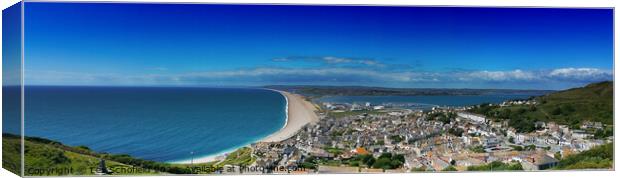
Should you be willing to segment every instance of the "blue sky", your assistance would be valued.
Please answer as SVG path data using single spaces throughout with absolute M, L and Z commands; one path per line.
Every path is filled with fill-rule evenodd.
M 272 6 L 184 4 L 134 4 L 26 3 L 25 33 L 26 84 L 37 85 L 152 85 L 205 86 L 257 86 L 275 84 L 334 85 L 359 85 L 392 87 L 459 88 L 564 89 L 613 78 L 613 11 L 609 9 L 484 8 L 424 7 Z
M 3 10 L 2 11 L 2 71 L 2 82 L 3 86 L 9 86 L 20 85 L 21 81 L 21 33 L 21 3 L 17 3 Z

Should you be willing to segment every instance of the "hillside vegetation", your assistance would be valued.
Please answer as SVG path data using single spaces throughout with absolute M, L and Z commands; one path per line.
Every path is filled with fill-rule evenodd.
M 98 154 L 92 153 L 87 147 L 69 147 L 54 141 L 33 137 L 26 137 L 24 142 L 25 160 L 25 167 L 24 172 L 26 176 L 48 176 L 71 175 L 93 175 L 99 164 Z M 3 167 L 16 174 L 19 172 L 20 158 L 20 137 L 9 134 L 3 134 L 2 145 L 3 143 Z M 106 163 L 106 167 L 113 168 L 116 170 L 133 170 L 133 172 L 128 171 L 124 174 L 131 175 L 152 174 L 157 172 L 150 170 L 145 170 L 138 172 L 133 166 L 109 160 Z
M 565 158 L 561 159 L 559 165 L 555 169 L 567 170 L 584 169 L 609 169 L 613 168 L 613 143 L 609 143 L 602 145 L 598 146 L 591 149 L 574 155 L 570 155 Z
M 532 98 L 538 103 L 535 105 L 516 105 L 501 107 L 496 105 L 482 104 L 470 110 L 472 112 L 485 115 L 494 119 L 499 120 L 509 119 L 509 125 L 521 132 L 530 132 L 534 130 L 534 122 L 538 121 L 551 122 L 555 122 L 559 124 L 569 125 L 573 128 L 577 128 L 585 121 L 600 122 L 607 125 L 613 125 L 613 82 L 608 81 L 604 82 L 590 84 L 584 87 L 570 89 Z
M 97 169 L 101 158 L 106 159 L 106 166 L 109 170 L 114 172 L 113 175 L 139 175 L 162 174 L 206 174 L 227 171 L 222 168 L 226 165 L 236 165 L 249 166 L 256 160 L 252 155 L 252 149 L 248 147 L 241 148 L 229 154 L 224 160 L 205 163 L 199 163 L 193 164 L 194 167 L 188 164 L 173 164 L 147 160 L 136 158 L 126 154 L 119 154 L 99 153 L 91 150 L 85 146 L 78 146 L 74 147 L 65 145 L 59 142 L 43 138 L 35 137 L 25 137 L 25 172 L 26 176 L 47 176 L 70 175 L 94 175 L 96 167 Z M 3 148 L 3 167 L 12 172 L 18 174 L 20 165 L 20 136 L 5 133 L 2 140 Z M 59 170 L 72 170 L 63 172 Z
M 521 164 L 517 162 L 508 163 L 504 163 L 500 161 L 494 161 L 492 162 L 487 164 L 474 166 L 469 166 L 467 167 L 467 171 L 508 171 L 523 170 L 523 168 Z

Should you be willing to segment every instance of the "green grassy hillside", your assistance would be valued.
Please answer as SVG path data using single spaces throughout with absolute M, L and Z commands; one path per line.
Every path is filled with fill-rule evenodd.
M 585 121 L 599 122 L 609 125 L 613 125 L 613 82 L 608 81 L 604 82 L 590 84 L 584 87 L 565 90 L 533 98 L 539 104 L 533 105 L 516 105 L 505 107 L 482 105 L 470 110 L 472 112 L 485 115 L 494 119 L 499 120 L 509 119 L 509 124 L 521 132 L 529 132 L 535 129 L 533 123 L 537 121 L 554 122 L 561 124 L 569 125 L 574 128 L 576 128 Z
M 570 124 L 585 120 L 599 122 L 606 124 L 613 124 L 613 81 L 604 82 L 591 84 L 581 88 L 576 88 L 551 94 L 536 99 L 541 103 L 540 107 L 545 115 L 550 115 L 550 120 Z
M 145 160 L 137 158 L 124 154 L 117 154 L 101 153 L 95 152 L 84 146 L 79 146 L 75 147 L 64 145 L 59 142 L 43 138 L 33 137 L 25 137 L 25 174 L 32 176 L 78 175 L 93 175 L 94 171 L 98 166 L 100 157 L 105 159 L 107 168 L 114 172 L 113 175 L 138 175 L 161 174 L 193 174 L 209 174 L 215 171 L 223 171 L 224 165 L 241 165 L 248 166 L 254 162 L 255 158 L 251 156 L 252 149 L 248 147 L 241 148 L 229 154 L 224 160 L 214 162 L 193 164 L 193 169 L 187 164 L 174 164 Z M 18 174 L 20 162 L 20 136 L 9 134 L 3 134 L 2 145 L 3 143 L 3 167 L 12 172 Z M 60 170 L 72 170 L 63 172 Z
M 39 138 L 27 137 L 24 142 L 25 144 L 25 166 L 24 173 L 28 176 L 46 176 L 69 175 L 93 175 L 99 163 L 99 154 L 96 154 L 84 147 L 69 147 L 53 141 Z M 8 134 L 3 134 L 2 142 L 3 146 L 3 163 L 12 169 L 8 171 L 16 173 L 20 164 L 20 137 Z M 105 165 L 116 170 L 134 170 L 134 172 L 125 172 L 126 175 L 133 175 L 152 174 L 157 173 L 154 171 L 141 169 L 144 171 L 139 172 L 130 165 L 108 160 Z
M 20 174 L 20 152 L 20 146 L 21 144 L 19 139 L 18 138 L 10 137 L 6 137 L 9 135 L 3 135 L 2 142 L 2 167 L 9 171 L 14 173 L 18 175 Z
M 561 159 L 559 165 L 555 169 L 567 170 L 584 169 L 609 169 L 613 168 L 613 143 L 609 143 L 602 145 L 598 146 L 591 149 L 574 155 L 570 155 L 565 158 Z

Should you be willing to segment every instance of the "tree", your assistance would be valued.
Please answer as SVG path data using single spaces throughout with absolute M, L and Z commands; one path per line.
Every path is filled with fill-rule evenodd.
M 448 128 L 448 133 L 449 133 L 456 136 L 461 137 L 463 135 L 464 131 L 463 129 L 459 128 L 450 128 L 449 130 Z
M 404 155 L 400 154 L 396 154 L 394 155 L 393 155 L 392 159 L 397 160 L 403 163 L 405 162 L 405 158 Z
M 517 113 L 521 115 L 522 114 L 523 114 L 527 112 L 527 110 L 523 108 L 519 108 L 517 111 Z
M 382 153 L 378 158 L 378 159 L 385 158 L 391 159 L 392 158 L 392 154 L 390 153 Z
M 380 158 L 371 166 L 374 168 L 388 169 L 392 169 L 391 162 L 392 161 L 388 158 Z
M 395 159 L 392 159 L 390 163 L 391 169 L 399 168 L 399 167 L 404 163 L 400 161 Z
M 525 149 L 521 146 L 515 145 L 510 145 L 511 148 L 512 146 L 513 150 L 518 151 L 522 151 Z
M 473 152 L 478 153 L 483 153 L 487 152 L 485 151 L 483 146 L 481 145 L 477 145 L 479 146 L 475 146 L 471 148 L 470 148 Z
M 394 135 L 390 136 L 390 139 L 397 143 L 401 142 L 404 138 L 401 136 L 397 135 Z
M 553 115 L 558 115 L 562 114 L 562 110 L 558 107 L 557 107 L 553 109 L 551 113 Z
M 525 148 L 524 149 L 529 151 L 530 150 L 535 150 L 536 148 L 536 146 L 532 144 L 530 145 L 525 146 Z
M 613 136 L 613 129 L 609 128 L 605 128 L 607 129 L 602 130 L 604 129 L 598 129 L 594 134 L 594 138 L 597 139 L 603 139 L 608 137 Z
M 366 155 L 361 155 L 357 156 L 360 157 L 361 162 L 367 166 L 370 167 L 374 164 L 376 160 L 375 159 L 372 155 L 368 154 L 364 154 Z
M 517 132 L 523 133 L 527 133 L 535 130 L 535 120 L 531 118 L 511 118 L 508 123 L 510 127 L 516 128 Z
M 554 158 L 560 160 L 562 159 L 562 155 L 560 151 L 559 151 L 554 154 Z
M 312 156 L 305 158 L 303 163 L 299 166 L 301 167 L 304 168 L 312 169 L 316 169 L 316 157 Z
M 459 171 L 453 166 L 449 166 L 445 168 L 440 171 Z

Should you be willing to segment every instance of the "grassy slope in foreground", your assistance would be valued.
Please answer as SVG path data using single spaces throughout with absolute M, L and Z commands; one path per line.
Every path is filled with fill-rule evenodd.
M 93 175 L 99 163 L 99 158 L 95 157 L 98 155 L 93 153 L 85 147 L 69 147 L 54 141 L 38 138 L 26 137 L 25 144 L 25 172 L 26 176 L 48 176 L 67 175 L 71 174 L 76 175 Z M 14 167 L 20 165 L 20 139 L 17 135 L 3 134 L 2 145 L 3 143 L 3 166 L 10 167 Z M 132 166 L 113 161 L 106 161 L 106 166 L 110 168 L 130 170 Z M 139 172 L 135 171 L 126 173 L 131 175 L 152 174 L 156 172 L 147 170 Z M 9 171 L 16 173 L 19 169 L 9 169 Z M 71 172 L 65 171 L 70 169 Z M 64 172 L 59 170 L 65 170 Z
M 48 172 L 41 174 L 34 172 L 36 169 L 30 169 L 30 173 L 26 171 L 26 175 L 37 176 L 76 175 L 92 175 L 95 173 L 90 169 L 96 169 L 99 163 L 99 158 L 104 158 L 106 161 L 106 167 L 116 169 L 115 175 L 139 175 L 162 174 L 192 174 L 192 170 L 189 164 L 171 164 L 134 158 L 128 155 L 122 154 L 97 153 L 83 146 L 71 147 L 58 142 L 42 138 L 34 137 L 25 137 L 25 156 L 26 170 L 30 168 L 36 168 L 72 169 L 73 173 L 59 172 Z M 248 166 L 254 162 L 255 158 L 251 156 L 253 150 L 248 147 L 243 147 L 231 153 L 222 162 L 214 162 L 194 164 L 193 174 L 207 174 L 212 173 L 217 170 L 221 170 L 224 165 L 241 165 Z M 18 169 L 20 161 L 20 140 L 19 136 L 10 134 L 3 134 L 3 167 L 12 172 L 18 174 Z
M 477 113 L 501 120 L 504 119 L 510 119 L 510 125 L 521 132 L 529 132 L 534 130 L 533 123 L 537 121 L 554 122 L 561 124 L 569 125 L 575 129 L 584 121 L 600 122 L 609 125 L 613 125 L 613 82 L 607 81 L 605 82 L 594 83 L 580 88 L 575 88 L 552 93 L 534 98 L 539 104 L 533 106 L 523 105 L 516 105 L 505 107 L 482 105 L 471 110 L 471 112 Z
M 117 155 L 98 153 L 92 151 L 86 147 L 81 146 L 75 147 L 66 146 L 58 142 L 42 138 L 34 137 L 25 137 L 25 171 L 26 176 L 45 176 L 68 175 L 93 175 L 94 171 L 98 166 L 100 157 L 106 158 L 106 167 L 112 171 L 117 170 L 115 174 L 130 175 L 140 175 L 159 174 L 159 172 L 149 169 L 145 169 L 135 165 L 148 165 L 147 161 L 142 160 L 129 157 L 125 155 Z M 20 140 L 19 136 L 10 134 L 3 134 L 2 138 L 3 150 L 3 166 L 8 168 L 14 165 L 19 165 L 20 155 Z M 17 174 L 17 169 L 8 170 Z M 58 172 L 58 170 L 68 170 L 71 169 L 71 172 L 64 171 Z M 169 168 L 164 170 L 171 170 Z

